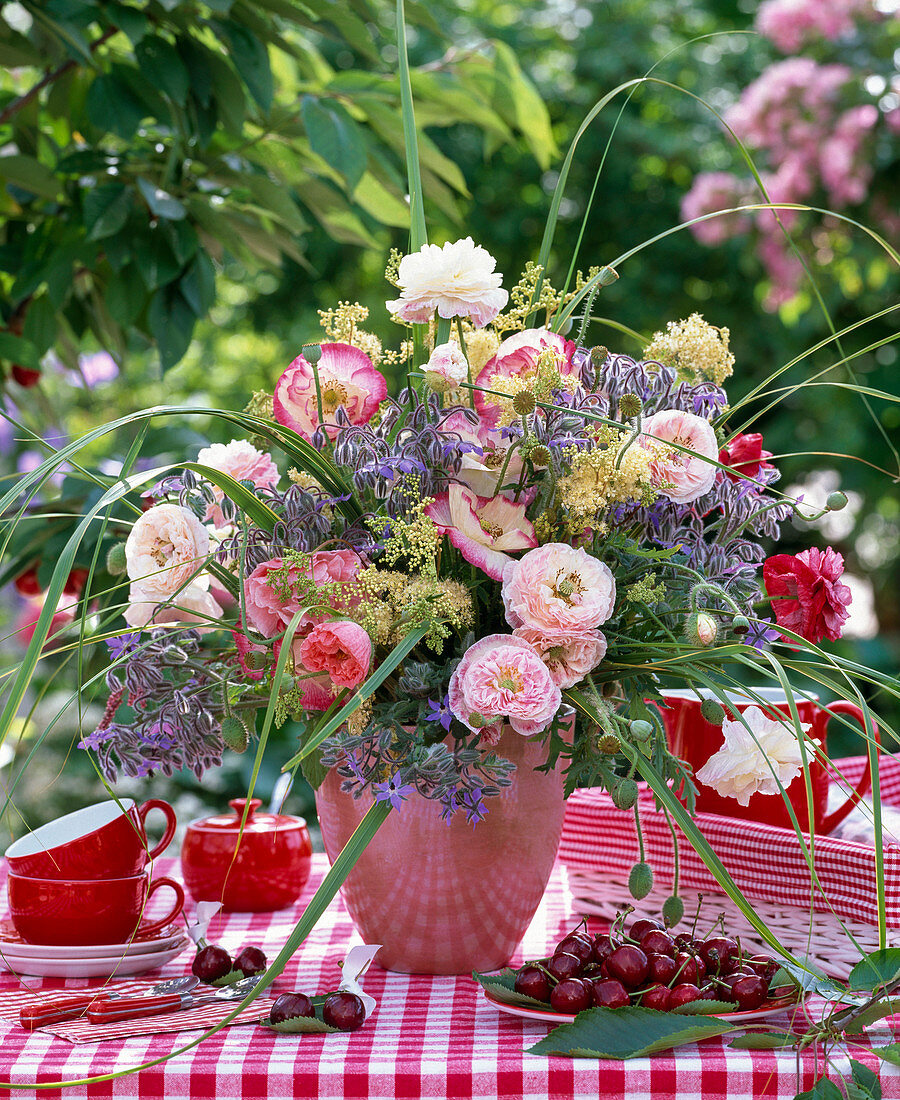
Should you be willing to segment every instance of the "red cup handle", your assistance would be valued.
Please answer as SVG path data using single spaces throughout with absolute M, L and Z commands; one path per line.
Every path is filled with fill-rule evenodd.
M 174 835 L 176 828 L 176 816 L 173 807 L 162 799 L 151 799 L 141 805 L 137 811 L 142 825 L 145 829 L 145 820 L 150 810 L 157 809 L 162 811 L 166 819 L 166 828 L 162 839 L 153 850 L 148 853 L 148 859 L 152 860 L 168 846 Z
M 871 788 L 871 763 L 867 755 L 864 772 L 845 802 L 822 822 L 820 828 L 821 834 L 828 835 L 845 818 L 860 800 Z M 865 729 L 865 718 L 863 712 L 857 705 L 847 701 L 838 701 L 823 706 L 823 721 L 827 723 L 827 716 L 835 714 L 847 714 L 853 716 Z M 881 746 L 879 727 L 872 720 L 873 736 L 877 746 Z
M 151 881 L 147 895 L 147 903 L 155 891 L 160 888 L 166 886 L 170 887 L 176 894 L 175 902 L 171 909 L 165 916 L 150 924 L 141 924 L 141 932 L 143 936 L 158 932 L 171 922 L 181 913 L 185 899 L 184 891 L 179 883 L 167 877 L 160 877 Z

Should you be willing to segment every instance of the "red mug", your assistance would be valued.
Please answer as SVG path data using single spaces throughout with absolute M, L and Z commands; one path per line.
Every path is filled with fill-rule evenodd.
M 8 887 L 11 918 L 18 934 L 29 944 L 72 946 L 126 943 L 139 928 L 142 938 L 158 932 L 179 915 L 184 903 L 184 892 L 178 883 L 165 876 L 150 881 L 146 873 L 118 878 L 84 880 L 42 879 L 9 874 Z M 175 891 L 176 900 L 164 917 L 143 923 L 142 916 L 152 894 L 164 886 Z
M 152 799 L 137 807 L 131 798 L 98 803 L 54 820 L 30 832 L 13 843 L 5 852 L 11 873 L 35 878 L 80 880 L 131 877 L 143 871 L 147 863 L 166 848 L 174 835 L 176 825 L 175 810 L 165 801 Z M 153 849 L 149 849 L 144 824 L 150 809 L 160 809 L 167 819 L 163 838 Z
M 822 706 L 814 696 L 807 699 L 795 698 L 795 705 L 801 724 L 811 726 L 807 736 L 814 827 L 817 834 L 828 835 L 871 788 L 871 770 L 868 760 L 862 776 L 845 802 L 831 814 L 827 812 L 829 771 L 809 742 L 817 739 L 824 747 L 828 721 L 834 714 L 849 714 L 864 724 L 863 711 L 853 703 L 842 700 Z M 662 690 L 664 705 L 661 709 L 670 750 L 691 766 L 695 775 L 724 744 L 722 728 L 705 721 L 700 710 L 704 698 L 720 699 L 708 689 Z M 788 810 L 781 795 L 753 794 L 746 806 L 740 805 L 736 798 L 723 796 L 712 788 L 695 779 L 697 790 L 695 807 L 698 812 L 709 812 L 794 829 Z M 727 698 L 726 710 L 736 713 L 755 706 L 772 718 L 787 714 L 788 724 L 793 725 L 788 699 L 779 688 L 761 687 L 749 689 L 752 695 L 738 691 L 723 693 Z M 784 789 L 802 829 L 810 830 L 805 778 L 802 772 Z M 873 724 L 874 739 L 880 744 L 877 725 Z M 753 696 L 765 700 L 761 705 Z

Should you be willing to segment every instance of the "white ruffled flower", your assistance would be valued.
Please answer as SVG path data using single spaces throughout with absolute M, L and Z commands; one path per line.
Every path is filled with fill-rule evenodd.
M 210 577 L 204 573 L 193 576 L 206 560 L 210 546 L 209 532 L 192 512 L 180 506 L 166 503 L 153 507 L 139 517 L 128 536 L 125 546 L 126 563 L 128 578 L 139 585 L 143 596 L 160 603 L 186 585 L 204 590 L 209 589 Z
M 802 770 L 802 759 L 799 742 L 794 727 L 787 720 L 781 721 L 768 717 L 759 707 L 750 707 L 743 711 L 743 722 L 726 718 L 722 727 L 725 740 L 721 748 L 696 773 L 697 780 L 714 789 L 723 797 L 734 797 L 740 806 L 747 806 L 753 794 L 779 795 L 779 784 L 786 789 Z M 801 726 L 804 737 L 811 728 L 809 723 Z
M 129 592 L 129 604 L 124 613 L 125 623 L 134 628 L 179 625 L 187 623 L 196 624 L 198 630 L 215 629 L 215 625 L 208 621 L 221 618 L 223 609 L 210 592 L 201 585 L 193 583 L 166 600 L 149 592 L 139 583 L 132 583 Z
M 481 328 L 491 322 L 507 304 L 509 294 L 501 287 L 502 275 L 495 272 L 496 261 L 483 247 L 475 245 L 471 237 L 441 246 L 427 244 L 417 252 L 403 257 L 398 268 L 398 280 L 401 292 L 401 298 L 386 303 L 388 311 L 407 323 L 428 323 L 436 311 L 441 318 L 468 317 L 476 328 Z

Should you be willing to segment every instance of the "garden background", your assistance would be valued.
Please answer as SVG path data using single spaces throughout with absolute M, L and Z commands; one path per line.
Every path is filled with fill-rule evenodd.
M 370 307 L 369 329 L 390 339 L 383 271 L 391 248 L 406 251 L 403 151 L 392 5 L 376 0 L 207 0 L 102 0 L 0 3 L 0 403 L 0 472 L 5 487 L 52 449 L 121 414 L 157 404 L 242 409 L 256 390 L 268 389 L 304 343 L 322 338 L 317 312 L 345 299 Z M 762 200 L 722 115 L 738 129 L 775 202 L 799 201 L 838 212 L 897 243 L 900 226 L 900 17 L 895 0 L 616 0 L 580 4 L 570 0 L 433 0 L 408 6 L 409 37 L 431 241 L 470 235 L 494 255 L 509 287 L 535 255 L 562 160 L 587 110 L 615 86 L 653 71 L 655 79 L 609 105 L 586 133 L 574 158 L 553 252 L 553 274 L 600 265 L 701 212 Z M 737 361 L 730 394 L 739 399 L 783 363 L 897 301 L 897 272 L 861 227 L 820 213 L 783 212 L 797 252 L 790 251 L 771 212 L 711 221 L 667 236 L 619 266 L 619 279 L 596 299 L 589 341 L 636 355 L 655 330 L 696 311 L 729 331 Z M 838 653 L 896 674 L 900 652 L 900 409 L 815 383 L 816 372 L 847 356 L 848 363 L 827 375 L 897 393 L 896 314 L 888 313 L 801 359 L 776 384 L 801 387 L 754 424 L 782 473 L 781 488 L 798 487 L 815 506 L 840 487 L 850 502 L 813 529 L 788 528 L 784 552 L 830 543 L 844 555 L 854 597 Z M 76 739 L 100 714 L 96 702 L 81 717 L 74 701 L 30 756 L 77 682 L 76 649 L 47 654 L 16 743 L 5 745 L 0 778 L 18 813 L 32 825 L 103 797 L 103 785 Z M 93 486 L 75 469 L 37 506 L 0 565 L 0 674 L 16 668 L 51 568 Z M 250 752 L 205 775 L 122 781 L 116 793 L 170 799 L 183 821 L 221 808 L 248 783 Z M 228 441 L 221 424 L 196 416 L 152 428 L 143 447 L 153 466 L 192 457 L 209 441 Z M 298 734 L 289 722 L 270 746 L 258 786 L 266 797 Z M 93 465 L 114 478 L 134 435 L 106 437 L 90 454 Z M 297 787 L 287 811 L 313 814 L 310 792 Z M 21 567 L 32 552 L 46 564 L 23 580 Z M 886 700 L 872 695 L 872 705 L 897 721 Z M 850 735 L 831 752 L 854 751 Z

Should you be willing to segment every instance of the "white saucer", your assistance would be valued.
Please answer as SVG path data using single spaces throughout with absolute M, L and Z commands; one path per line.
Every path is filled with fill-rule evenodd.
M 95 959 L 102 956 L 121 958 L 157 952 L 173 947 L 184 940 L 184 930 L 171 925 L 147 937 L 142 937 L 139 930 L 135 937 L 127 943 L 96 945 L 45 945 L 25 943 L 18 935 L 10 920 L 0 921 L 0 957 L 7 957 L 49 960 Z
M 91 958 L 15 958 L 5 954 L 0 959 L 0 969 L 21 975 L 70 978 L 111 976 L 124 977 L 141 973 L 161 966 L 177 957 L 190 942 L 185 935 L 179 943 L 163 950 L 121 957 L 107 956 Z

